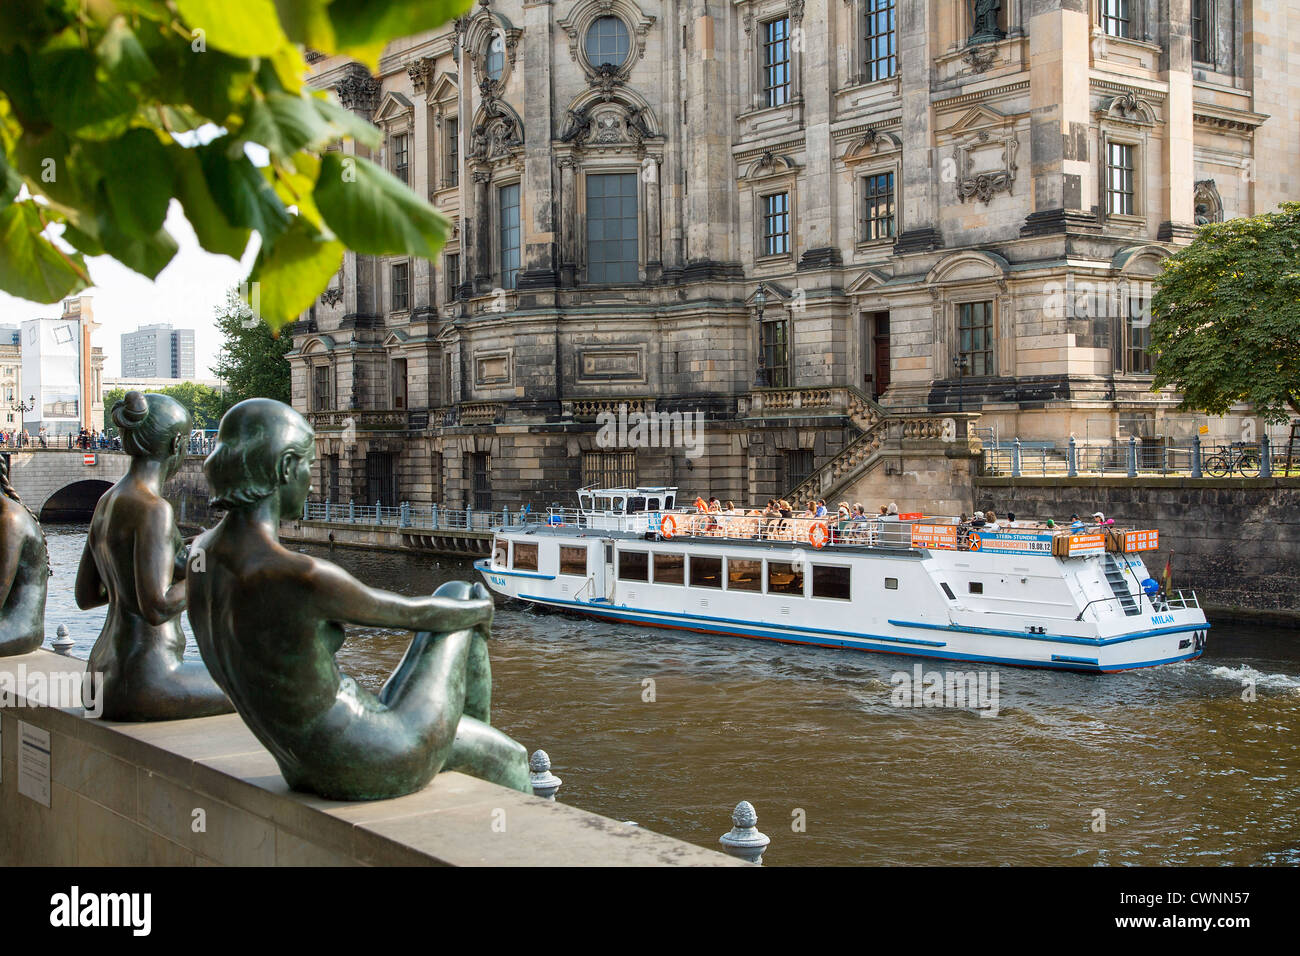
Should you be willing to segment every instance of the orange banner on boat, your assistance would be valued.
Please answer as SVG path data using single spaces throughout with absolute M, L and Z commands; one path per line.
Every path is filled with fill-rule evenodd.
M 916 548 L 945 549 L 957 549 L 957 527 L 953 525 L 934 525 L 918 524 L 911 527 L 911 547 Z
M 1068 541 L 1068 556 L 1083 556 L 1103 554 L 1105 550 L 1105 534 L 1098 533 L 1096 534 L 1084 534 L 1070 535 Z
M 898 515 L 899 521 L 906 521 L 911 520 L 913 521 L 920 520 L 924 517 L 923 513 L 903 513 Z
M 1128 553 L 1153 550 L 1159 550 L 1158 530 L 1124 531 L 1124 551 Z

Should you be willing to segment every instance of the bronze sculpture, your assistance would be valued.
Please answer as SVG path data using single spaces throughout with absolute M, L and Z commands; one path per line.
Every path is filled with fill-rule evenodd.
M 101 716 L 112 721 L 149 721 L 199 717 L 230 712 L 233 707 L 199 661 L 183 662 L 185 639 L 179 619 L 185 605 L 186 552 L 169 504 L 161 496 L 162 485 L 180 470 L 191 423 L 188 410 L 166 395 L 131 392 L 114 406 L 110 415 L 120 431 L 124 450 L 133 458 L 127 474 L 100 499 L 94 513 L 76 578 L 74 599 L 82 610 L 109 604 L 106 621 L 88 659 L 88 672 L 103 674 Z
M 4 453 L 0 458 L 0 656 L 16 656 L 36 650 L 44 641 L 44 616 L 48 589 L 49 563 L 47 546 L 36 516 L 23 505 L 10 480 L 10 456 Z
M 290 787 L 341 800 L 390 798 L 421 789 L 441 770 L 459 770 L 529 793 L 529 773 L 525 748 L 489 725 L 491 682 L 487 645 L 494 604 L 483 586 L 451 581 L 429 597 L 411 598 L 368 587 L 332 563 L 283 548 L 278 537 L 280 514 L 300 515 L 310 488 L 315 434 L 302 415 L 280 402 L 251 398 L 234 406 L 221 420 L 216 447 L 204 464 L 214 507 L 227 511 L 216 527 L 198 537 L 192 551 L 203 556 L 204 570 L 188 576 L 189 616 L 203 658 L 252 731 L 272 753 Z M 340 673 L 334 656 L 343 642 L 345 623 L 416 631 L 406 654 L 377 697 Z
M 971 0 L 972 14 L 972 30 L 967 42 L 969 45 L 1000 40 L 1004 38 L 1005 34 L 998 24 L 998 20 L 1001 7 L 1001 0 Z

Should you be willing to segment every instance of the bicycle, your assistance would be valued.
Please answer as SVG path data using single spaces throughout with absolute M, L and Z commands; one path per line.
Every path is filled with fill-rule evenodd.
M 1222 478 L 1238 471 L 1244 477 L 1251 478 L 1258 477 L 1260 473 L 1260 454 L 1258 448 L 1244 443 L 1234 443 L 1223 452 L 1212 455 L 1205 460 L 1203 467 L 1204 472 L 1211 477 Z

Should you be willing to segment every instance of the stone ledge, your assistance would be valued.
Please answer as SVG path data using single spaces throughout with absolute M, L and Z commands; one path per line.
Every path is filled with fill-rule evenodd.
M 425 790 L 393 800 L 347 803 L 289 791 L 274 760 L 237 715 L 144 724 L 115 723 L 86 717 L 79 708 L 28 707 L 25 691 L 0 716 L 0 865 L 523 865 L 550 866 L 747 865 L 725 855 L 559 803 L 553 803 L 454 772 L 439 774 Z M 18 720 L 38 726 L 51 733 L 51 809 L 17 793 Z M 0 659 L 0 674 L 15 682 L 22 666 L 26 674 L 83 674 L 86 662 L 38 650 L 28 655 Z M 205 830 L 194 832 L 195 810 L 204 810 Z

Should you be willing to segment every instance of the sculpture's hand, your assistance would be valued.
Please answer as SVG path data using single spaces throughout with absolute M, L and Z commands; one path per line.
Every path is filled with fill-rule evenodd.
M 491 594 L 481 582 L 476 582 L 471 589 L 470 598 L 474 600 L 487 600 L 484 620 L 478 625 L 478 629 L 485 638 L 490 637 L 490 630 L 494 615 L 495 603 L 492 598 Z

